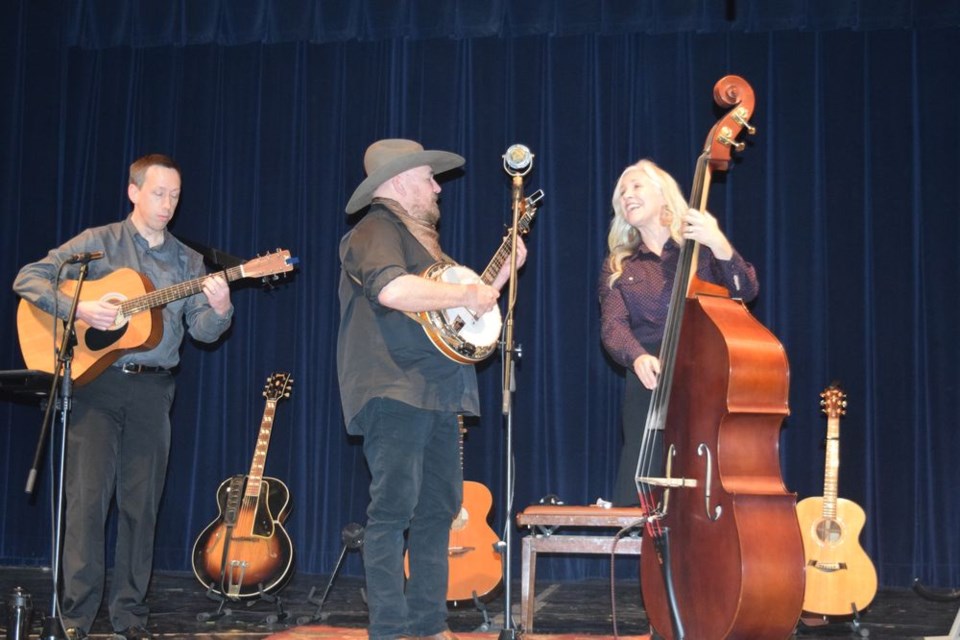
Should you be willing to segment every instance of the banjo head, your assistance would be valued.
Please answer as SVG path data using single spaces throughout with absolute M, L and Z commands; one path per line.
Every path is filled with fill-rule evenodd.
M 423 313 L 428 323 L 424 327 L 429 337 L 443 353 L 452 359 L 465 364 L 478 362 L 489 356 L 496 347 L 502 325 L 500 309 L 496 306 L 485 314 L 479 315 L 462 306 Z M 479 275 L 467 267 L 450 263 L 441 262 L 433 265 L 424 272 L 424 277 L 452 284 L 474 284 L 483 282 Z

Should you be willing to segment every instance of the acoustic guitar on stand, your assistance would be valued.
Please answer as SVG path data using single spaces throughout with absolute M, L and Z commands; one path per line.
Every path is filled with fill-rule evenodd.
M 113 327 L 102 331 L 91 327 L 79 319 L 75 323 L 77 339 L 71 366 L 74 383 L 79 386 L 91 381 L 126 352 L 152 349 L 161 342 L 163 328 L 160 308 L 166 304 L 201 292 L 203 282 L 212 274 L 157 290 L 146 276 L 130 268 L 120 268 L 105 277 L 84 282 L 80 301 L 100 300 L 120 305 Z M 57 365 L 53 347 L 60 344 L 64 326 L 62 321 L 54 322 L 53 317 L 22 299 L 18 308 L 17 323 L 20 346 L 27 368 L 52 373 Z M 243 278 L 265 278 L 293 270 L 297 258 L 291 258 L 289 250 L 279 250 L 217 273 L 229 282 Z M 66 280 L 59 290 L 71 298 L 76 290 L 77 280 Z
M 194 572 L 198 580 L 207 588 L 229 599 L 252 598 L 281 589 L 291 576 L 293 568 L 293 549 L 289 536 L 282 525 L 290 511 L 290 492 L 281 480 L 263 475 L 277 403 L 290 395 L 292 379 L 289 373 L 276 373 L 268 378 L 263 392 L 266 404 L 249 473 L 226 479 L 217 490 L 217 500 L 220 511 L 219 517 L 206 527 L 195 542 L 192 555 Z
M 502 565 L 501 556 L 494 546 L 500 539 L 487 522 L 493 504 L 491 492 L 481 482 L 463 481 L 463 498 L 461 509 L 451 524 L 448 552 L 449 570 L 446 600 L 451 603 L 471 600 L 475 597 L 480 598 L 492 592 L 502 581 Z M 458 416 L 461 468 L 463 464 L 463 435 L 465 431 L 462 416 Z M 405 557 L 405 572 L 409 578 L 409 558 L 407 553 Z
M 853 501 L 838 497 L 839 445 L 839 422 L 847 404 L 845 394 L 834 385 L 821 392 L 821 405 L 828 419 L 823 497 L 808 497 L 796 505 L 805 552 L 805 590 L 802 619 L 815 624 L 817 617 L 856 616 L 871 603 L 877 591 L 877 575 L 872 562 L 860 544 L 858 538 L 866 520 L 864 510 Z

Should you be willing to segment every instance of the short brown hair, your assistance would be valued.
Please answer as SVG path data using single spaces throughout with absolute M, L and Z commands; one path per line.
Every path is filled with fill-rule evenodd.
M 163 154 L 148 154 L 134 161 L 130 166 L 129 183 L 141 188 L 145 180 L 145 176 L 148 169 L 153 166 L 160 166 L 174 170 L 181 175 L 181 170 L 175 161 L 171 158 Z

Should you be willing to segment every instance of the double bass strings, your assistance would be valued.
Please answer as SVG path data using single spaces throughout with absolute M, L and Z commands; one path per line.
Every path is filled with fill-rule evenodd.
M 663 477 L 669 451 L 664 451 L 662 446 L 672 384 L 684 305 L 691 277 L 696 268 L 699 245 L 695 240 L 682 239 L 663 338 L 659 355 L 661 370 L 649 404 L 635 475 L 635 480 L 641 507 L 648 518 L 648 532 L 652 535 L 660 535 L 659 519 L 663 514 L 666 504 L 657 505 L 650 483 L 641 479 Z M 693 190 L 689 201 L 690 205 L 702 209 L 706 171 L 709 160 L 709 147 L 698 158 Z M 663 495 L 668 495 L 665 487 Z

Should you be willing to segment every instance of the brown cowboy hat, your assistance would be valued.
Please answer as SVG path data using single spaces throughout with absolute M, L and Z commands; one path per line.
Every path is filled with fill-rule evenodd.
M 347 203 L 345 211 L 351 214 L 370 204 L 373 192 L 386 181 L 412 168 L 427 165 L 431 167 L 435 175 L 461 166 L 466 162 L 462 156 L 450 152 L 435 150 L 424 150 L 423 146 L 415 141 L 404 139 L 383 139 L 371 144 L 366 151 L 364 158 L 364 165 L 367 176 L 356 189 Z

